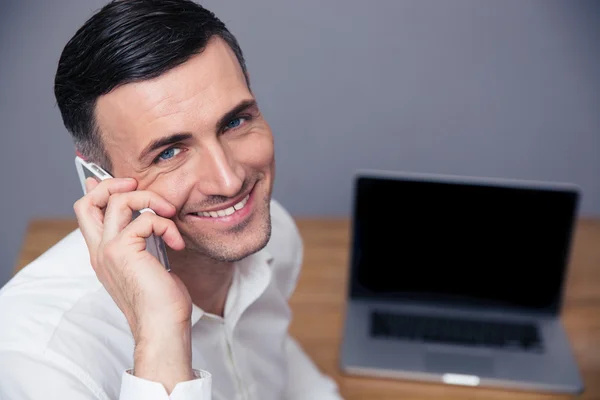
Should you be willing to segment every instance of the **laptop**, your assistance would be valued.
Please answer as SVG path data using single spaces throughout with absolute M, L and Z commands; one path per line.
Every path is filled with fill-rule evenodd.
M 382 171 L 361 171 L 355 176 L 348 295 L 340 359 L 341 369 L 349 374 L 416 380 L 462 385 L 574 394 L 582 393 L 584 385 L 560 317 L 564 288 L 573 232 L 577 216 L 580 191 L 577 186 L 568 184 Z

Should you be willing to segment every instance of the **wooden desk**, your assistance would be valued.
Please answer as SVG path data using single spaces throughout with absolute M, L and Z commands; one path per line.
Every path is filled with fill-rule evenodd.
M 290 330 L 310 356 L 324 372 L 336 379 L 346 400 L 366 399 L 370 400 L 431 399 L 528 399 L 565 399 L 570 397 L 533 393 L 447 386 L 441 384 L 352 377 L 341 374 L 338 365 L 339 347 L 343 321 L 346 285 L 349 237 L 349 226 L 347 220 L 299 219 L 298 224 L 305 243 L 305 262 L 296 291 L 291 301 L 294 317 Z M 584 220 L 578 224 L 568 279 L 563 320 L 584 378 L 586 390 L 581 399 L 600 399 L 600 220 Z M 21 268 L 34 259 L 76 227 L 75 220 L 37 220 L 30 223 L 16 269 Z

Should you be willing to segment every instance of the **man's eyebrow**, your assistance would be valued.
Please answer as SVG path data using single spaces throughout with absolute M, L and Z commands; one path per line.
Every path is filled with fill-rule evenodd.
M 140 154 L 138 159 L 142 163 L 148 155 L 160 148 L 192 138 L 192 133 L 178 133 L 172 135 L 157 139 L 148 144 Z M 242 101 L 219 119 L 216 126 L 217 132 L 221 132 L 227 125 L 234 118 L 240 113 L 250 108 L 258 106 L 255 98 Z
M 258 106 L 255 99 L 249 99 L 242 101 L 232 109 L 220 118 L 216 126 L 216 131 L 219 132 L 223 131 L 227 125 L 230 121 L 237 117 L 238 114 L 250 108 Z
M 140 154 L 138 159 L 141 163 L 150 154 L 160 148 L 179 142 L 192 138 L 192 133 L 177 133 L 172 135 L 157 139 L 148 144 Z

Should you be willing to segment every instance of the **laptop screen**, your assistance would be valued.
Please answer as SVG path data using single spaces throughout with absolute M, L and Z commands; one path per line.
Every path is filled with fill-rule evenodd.
M 433 180 L 361 177 L 356 181 L 355 192 L 351 292 L 353 297 L 411 300 L 417 302 L 451 305 L 468 305 L 535 310 L 546 312 L 557 312 L 579 194 L 573 189 L 543 189 L 529 187 Z

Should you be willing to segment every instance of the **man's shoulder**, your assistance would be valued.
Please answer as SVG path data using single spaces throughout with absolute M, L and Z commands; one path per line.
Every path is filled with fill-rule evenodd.
M 273 199 L 271 202 L 271 237 L 265 249 L 272 257 L 273 272 L 277 285 L 285 296 L 289 297 L 293 291 L 296 285 L 296 281 L 301 268 L 303 253 L 303 242 L 299 231 L 294 219 L 291 215 L 280 203 Z
M 98 383 L 107 392 L 116 397 L 116 392 L 110 392 L 115 382 L 119 382 L 123 368 L 132 364 L 133 342 L 126 320 L 97 278 L 90 264 L 87 247 L 80 231 L 76 229 L 16 274 L 0 291 L 0 358 L 7 355 L 23 360 L 50 365 L 58 370 L 62 369 L 78 376 L 101 377 Z
M 0 291 L 0 324 L 4 327 L 0 331 L 0 346 L 14 348 L 24 345 L 41 350 L 45 349 L 59 325 L 63 322 L 64 318 L 82 299 L 90 294 L 98 291 L 101 287 L 90 264 L 86 245 L 79 229 L 69 234 L 16 274 Z
M 299 230 L 294 219 L 288 211 L 276 200 L 271 200 L 271 236 L 269 242 L 266 247 L 267 251 L 276 259 L 291 261 L 301 256 L 303 243 Z
M 75 229 L 44 252 L 38 257 L 20 270 L 10 282 L 16 282 L 31 279 L 65 275 L 72 276 L 92 275 L 94 274 L 89 263 L 89 255 L 85 241 L 81 232 L 79 229 Z

